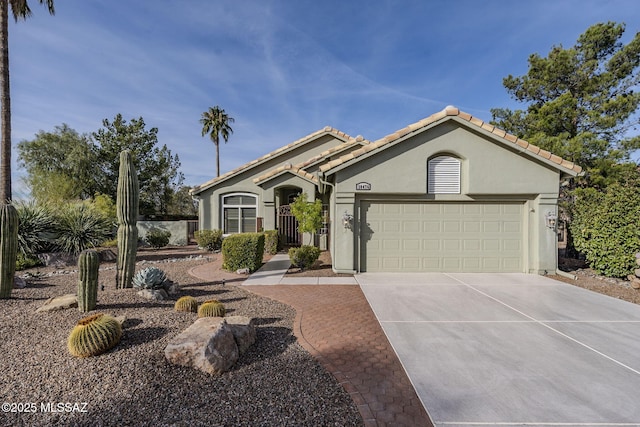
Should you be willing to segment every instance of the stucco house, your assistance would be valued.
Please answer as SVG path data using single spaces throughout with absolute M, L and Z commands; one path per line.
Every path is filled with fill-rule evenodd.
M 535 273 L 556 272 L 557 261 L 555 221 L 560 180 L 580 174 L 580 167 L 499 129 L 454 107 L 450 107 L 373 142 L 360 137 L 351 137 L 331 127 L 326 127 L 194 188 L 191 193 L 199 199 L 199 228 L 204 229 L 222 229 L 225 234 L 272 229 L 278 229 L 284 241 L 295 244 L 299 238 L 287 206 L 300 192 L 307 192 L 310 202 L 319 197 L 325 206 L 325 224 L 317 243 L 331 251 L 334 271 L 347 273 L 385 271 L 392 272 L 522 272 Z

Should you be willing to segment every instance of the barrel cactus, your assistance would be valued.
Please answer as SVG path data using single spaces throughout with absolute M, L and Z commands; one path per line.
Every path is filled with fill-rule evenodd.
M 15 207 L 9 204 L 3 203 L 0 207 L 0 298 L 10 298 L 14 283 L 15 270 L 18 244 L 18 213 Z
M 137 221 L 139 202 L 139 188 L 137 176 L 131 153 L 127 150 L 120 152 L 120 164 L 117 191 L 116 204 L 118 224 L 117 236 L 118 246 L 118 254 L 116 280 L 116 287 L 121 289 L 124 288 L 131 288 L 135 269 L 135 260 L 137 248 L 138 236 Z
M 122 333 L 122 326 L 116 319 L 103 313 L 99 313 L 79 320 L 68 338 L 68 350 L 73 356 L 80 357 L 87 357 L 101 354 L 109 350 L 119 343 Z
M 80 253 L 78 260 L 78 269 L 79 273 L 78 288 L 78 307 L 81 312 L 87 312 L 92 310 L 96 307 L 98 286 L 99 264 L 100 262 L 98 253 L 94 250 L 86 250 Z
M 203 302 L 198 309 L 198 317 L 224 317 L 226 313 L 226 310 L 223 304 L 217 300 L 208 300 Z
M 167 277 L 164 271 L 156 267 L 148 267 L 144 269 L 137 272 L 133 279 L 133 287 L 137 289 L 163 289 L 167 280 Z
M 198 312 L 198 305 L 197 301 L 194 297 L 190 296 L 183 296 L 177 300 L 174 306 L 175 311 L 182 312 Z

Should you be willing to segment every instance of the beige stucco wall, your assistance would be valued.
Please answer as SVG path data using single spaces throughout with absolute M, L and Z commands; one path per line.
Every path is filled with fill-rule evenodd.
M 333 184 L 328 186 L 326 195 L 329 199 L 331 220 L 331 247 L 334 269 L 339 272 L 354 272 L 359 270 L 358 245 L 360 200 L 403 200 L 430 203 L 451 202 L 515 202 L 523 204 L 523 271 L 534 273 L 554 272 L 556 268 L 556 232 L 545 225 L 545 218 L 548 212 L 557 213 L 557 202 L 560 173 L 556 167 L 506 141 L 466 122 L 451 119 L 392 144 L 381 150 L 374 151 L 334 169 L 325 179 Z M 329 135 L 324 135 L 316 140 L 265 161 L 200 193 L 200 229 L 222 228 L 220 201 L 223 195 L 235 193 L 251 193 L 257 196 L 258 217 L 262 217 L 264 229 L 276 228 L 276 207 L 287 202 L 279 199 L 283 188 L 299 188 L 313 199 L 315 184 L 288 171 L 256 185 L 252 180 L 286 163 L 298 164 L 342 142 Z M 453 155 L 461 159 L 461 194 L 427 194 L 427 163 L 430 158 L 441 154 Z M 355 217 L 351 228 L 344 228 L 341 218 L 345 212 Z M 370 191 L 356 190 L 356 184 L 365 182 L 371 185 Z M 317 164 L 307 170 L 312 173 L 318 169 Z
M 429 158 L 442 153 L 454 155 L 461 159 L 461 194 L 473 196 L 484 195 L 494 195 L 558 193 L 559 172 L 555 169 L 533 161 L 531 157 L 505 148 L 505 145 L 491 141 L 479 134 L 460 127 L 455 121 L 449 121 L 388 148 L 337 173 L 336 180 L 340 191 L 355 191 L 356 184 L 364 181 L 372 184 L 372 193 L 417 194 L 427 195 L 427 162 Z
M 387 148 L 335 173 L 332 178 L 335 184 L 333 212 L 336 224 L 346 210 L 355 217 L 353 230 L 346 230 L 341 225 L 332 227 L 333 256 L 334 270 L 341 272 L 353 272 L 359 269 L 355 248 L 358 243 L 358 200 L 363 197 L 385 200 L 405 200 L 431 202 L 450 201 L 517 201 L 525 204 L 523 223 L 526 227 L 523 239 L 525 246 L 524 272 L 539 273 L 556 271 L 556 232 L 545 226 L 545 214 L 550 211 L 557 212 L 557 201 L 560 175 L 558 170 L 517 151 L 512 150 L 478 131 L 472 131 L 454 121 L 449 121 Z M 454 155 L 461 159 L 461 194 L 451 195 L 427 195 L 427 160 L 435 155 L 444 153 Z M 356 191 L 356 184 L 363 182 L 371 184 L 371 191 Z
M 183 220 L 181 221 L 137 221 L 137 226 L 139 234 L 138 238 L 144 240 L 148 231 L 155 228 L 165 231 L 169 231 L 171 234 L 169 241 L 169 245 L 176 245 L 181 246 L 188 245 L 188 221 Z
M 286 201 L 277 201 L 277 189 L 284 187 L 299 187 L 301 191 L 306 193 L 308 197 L 308 201 L 312 202 L 315 200 L 316 186 L 313 182 L 306 180 L 301 177 L 291 173 L 287 172 L 261 184 L 263 207 L 264 229 L 276 229 L 276 215 L 275 206 L 289 203 Z

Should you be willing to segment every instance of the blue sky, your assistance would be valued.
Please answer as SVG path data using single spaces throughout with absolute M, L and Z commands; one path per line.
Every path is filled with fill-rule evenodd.
M 35 15 L 28 20 L 10 24 L 10 56 L 14 144 L 65 123 L 82 134 L 99 130 L 103 119 L 122 113 L 125 119 L 143 117 L 148 129 L 157 126 L 159 143 L 179 155 L 187 185 L 196 185 L 215 177 L 215 148 L 208 138 L 201 137 L 200 113 L 217 104 L 236 120 L 229 143 L 221 145 L 221 174 L 328 125 L 347 133 L 375 140 L 452 105 L 484 120 L 491 120 L 491 107 L 519 108 L 502 86 L 504 76 L 526 74 L 528 57 L 532 52 L 545 56 L 553 45 L 572 46 L 581 33 L 596 22 L 617 21 L 627 25 L 624 41 L 629 41 L 640 28 L 640 4 L 635 0 L 459 0 L 450 2 L 429 0 L 93 0 L 56 0 L 56 16 L 50 16 L 36 0 L 29 1 Z M 21 182 L 22 170 L 14 167 L 14 198 L 19 198 L 28 191 Z

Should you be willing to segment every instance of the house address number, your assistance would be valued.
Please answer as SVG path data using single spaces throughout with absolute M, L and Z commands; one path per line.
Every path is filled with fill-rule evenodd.
M 371 190 L 371 184 L 367 182 L 361 182 L 356 184 L 356 191 L 364 191 Z

